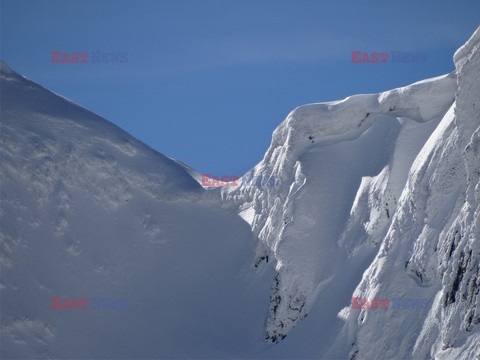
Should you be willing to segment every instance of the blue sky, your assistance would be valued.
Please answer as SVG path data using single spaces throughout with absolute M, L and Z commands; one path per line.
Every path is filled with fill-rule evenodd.
M 266 0 L 172 1 L 121 0 L 43 1 L 1 0 L 1 56 L 13 69 L 46 87 L 69 98 L 111 121 L 161 153 L 182 160 L 200 172 L 215 175 L 241 175 L 261 160 L 270 143 L 272 132 L 291 110 L 302 104 L 340 99 L 353 94 L 379 92 L 455 70 L 452 61 L 454 51 L 465 42 L 479 25 L 480 0 L 456 1 L 297 1 Z M 394 51 L 428 53 L 428 62 L 421 63 L 351 64 L 352 50 L 390 53 Z M 76 52 L 128 53 L 127 63 L 52 63 L 51 51 Z

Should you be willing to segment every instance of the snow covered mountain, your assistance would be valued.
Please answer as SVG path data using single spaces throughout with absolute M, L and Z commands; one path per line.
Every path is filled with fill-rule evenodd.
M 217 358 L 246 356 L 262 348 L 264 317 L 268 307 L 272 270 L 259 272 L 250 266 L 253 253 L 254 240 L 248 225 L 235 214 L 224 210 L 210 201 L 202 201 L 204 190 L 178 163 L 154 151 L 104 119 L 18 75 L 1 63 L 1 245 L 1 358 L 109 358 L 159 358 L 186 357 Z M 90 299 L 89 309 L 52 309 L 52 297 L 64 299 Z M 93 299 L 127 299 L 127 309 L 93 309 Z
M 296 108 L 274 132 L 271 145 L 262 161 L 250 172 L 249 176 L 280 176 L 280 187 L 246 187 L 221 189 L 224 203 L 238 208 L 238 212 L 251 226 L 259 240 L 255 263 L 260 265 L 263 259 L 275 259 L 276 268 L 266 329 L 266 339 L 275 343 L 289 335 L 307 337 L 302 331 L 291 331 L 299 322 L 306 330 L 329 331 L 329 336 L 318 336 L 306 345 L 309 349 L 316 347 L 329 357 L 348 358 L 472 358 L 472 354 L 480 354 L 479 324 L 480 320 L 479 270 L 480 244 L 479 173 L 480 91 L 480 30 L 454 55 L 456 71 L 451 74 L 419 82 L 406 87 L 378 94 L 353 96 L 341 101 L 307 105 Z M 428 299 L 428 309 L 407 309 L 384 311 L 372 309 L 351 309 L 351 297 L 366 299 Z M 300 321 L 309 313 L 315 318 L 307 325 Z M 278 356 L 291 345 L 285 339 L 285 346 L 279 346 Z
M 1 358 L 301 358 L 376 359 L 409 358 L 480 359 L 480 28 L 454 55 L 455 72 L 382 93 L 352 96 L 340 101 L 305 105 L 293 110 L 277 128 L 263 160 L 246 175 L 278 178 L 277 186 L 238 186 L 204 189 L 198 184 L 199 175 L 185 164 L 159 154 L 104 119 L 22 77 L 1 63 L 0 179 L 1 183 Z M 52 297 L 127 299 L 127 309 L 52 309 Z M 388 300 L 388 308 L 352 308 L 352 298 Z

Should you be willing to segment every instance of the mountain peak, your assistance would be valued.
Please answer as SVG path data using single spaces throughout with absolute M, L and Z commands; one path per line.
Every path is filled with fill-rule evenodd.
M 238 186 L 205 190 L 198 182 L 200 175 L 186 164 L 158 153 L 113 124 L 82 107 L 18 75 L 2 61 L 0 142 L 2 155 L 0 216 L 1 232 L 2 357 L 10 358 L 163 358 L 317 358 L 420 358 L 471 359 L 480 352 L 480 111 L 480 29 L 454 55 L 456 72 L 377 94 L 354 95 L 338 101 L 303 105 L 293 110 L 275 130 L 263 160 L 247 173 L 247 178 L 276 178 L 275 185 L 242 183 Z M 66 305 L 88 299 L 96 306 L 86 309 L 54 307 L 60 300 Z M 115 307 L 119 300 L 129 308 Z

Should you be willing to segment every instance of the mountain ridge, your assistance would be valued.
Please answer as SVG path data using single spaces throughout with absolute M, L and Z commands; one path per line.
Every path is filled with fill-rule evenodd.
M 181 357 L 248 358 L 448 358 L 469 359 L 480 354 L 480 110 L 480 27 L 454 55 L 455 72 L 380 93 L 354 95 L 338 101 L 303 105 L 293 110 L 273 132 L 271 144 L 262 161 L 244 175 L 278 178 L 276 186 L 238 186 L 204 189 L 199 182 L 199 174 L 186 164 L 160 154 L 106 120 L 14 72 L 0 61 L 1 93 L 1 259 L 2 357 L 123 358 Z M 130 307 L 121 312 L 103 311 L 78 313 L 51 309 L 51 297 L 91 297 L 128 298 Z M 352 298 L 426 300 L 428 309 L 352 309 Z

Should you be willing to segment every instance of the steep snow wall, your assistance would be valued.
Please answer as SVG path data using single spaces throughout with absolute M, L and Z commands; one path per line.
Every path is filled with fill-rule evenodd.
M 104 119 L 20 76 L 3 64 L 1 68 L 0 181 L 0 247 L 0 307 L 1 318 L 0 355 L 1 359 L 54 358 L 69 359 L 172 358 L 238 358 L 257 353 L 266 345 L 261 343 L 272 275 L 271 270 L 256 272 L 249 265 L 255 248 L 250 229 L 237 215 L 221 210 L 217 204 L 200 201 L 204 191 L 183 166 L 151 149 Z M 89 300 L 88 309 L 52 309 L 52 298 Z M 122 308 L 103 308 L 105 303 L 122 300 Z M 109 299 L 94 309 L 93 299 Z
M 305 105 L 293 110 L 274 132 L 271 144 L 262 161 L 245 175 L 278 179 L 276 186 L 244 186 L 204 190 L 198 183 L 199 174 L 187 165 L 162 156 L 102 118 L 24 78 L 1 63 L 1 236 L 2 356 L 22 358 L 29 357 L 119 357 L 366 358 L 449 358 L 471 359 L 479 353 L 480 149 L 479 30 L 454 54 L 455 72 L 382 93 L 352 96 L 340 101 Z M 51 309 L 51 297 L 127 297 L 132 305 L 124 312 L 58 312 Z M 370 300 L 404 298 L 426 300 L 425 309 L 351 309 L 352 296 Z
M 224 189 L 222 195 L 225 202 L 239 207 L 239 213 L 249 222 L 260 241 L 255 262 L 257 264 L 269 254 L 276 262 L 277 274 L 273 285 L 266 337 L 274 342 L 285 336 L 308 312 L 318 295 L 329 282 L 336 281 L 335 277 L 350 257 L 365 243 L 379 244 L 395 212 L 397 201 L 407 178 L 408 171 L 416 155 L 453 102 L 456 87 L 455 74 L 450 74 L 414 84 L 410 86 L 378 94 L 352 96 L 342 101 L 301 106 L 288 115 L 287 119 L 275 130 L 271 145 L 262 161 L 249 173 L 254 176 L 279 176 L 279 185 L 275 187 L 244 187 Z
M 273 282 L 265 338 L 275 343 L 287 336 L 313 308 L 324 307 L 321 315 L 314 317 L 339 334 L 333 346 L 328 339 L 318 338 L 318 349 L 330 349 L 330 356 L 371 358 L 452 355 L 461 350 L 466 359 L 479 345 L 474 345 L 478 330 L 478 248 L 479 244 L 478 177 L 479 80 L 478 31 L 455 55 L 456 72 L 383 93 L 353 96 L 340 101 L 307 105 L 296 108 L 274 132 L 271 144 L 264 158 L 248 175 L 262 177 L 279 176 L 279 186 L 252 186 L 225 188 L 220 191 L 225 205 L 234 207 L 251 226 L 259 241 L 254 266 L 260 266 L 269 259 L 274 260 L 277 273 Z M 428 299 L 429 312 L 350 310 L 352 296 L 364 298 L 405 298 Z M 340 313 L 336 320 L 328 312 Z M 468 337 L 474 327 L 477 332 Z
M 364 274 L 354 294 L 361 297 L 370 298 L 392 294 L 414 298 L 425 298 L 429 300 L 429 308 L 424 311 L 396 311 L 386 313 L 357 310 L 350 312 L 348 336 L 355 344 L 351 354 L 361 358 L 402 357 L 452 359 L 472 359 L 480 355 L 480 291 L 479 261 L 480 255 L 480 187 L 479 183 L 480 167 L 479 135 L 480 131 L 480 30 L 477 30 L 466 44 L 456 52 L 454 59 L 457 71 L 457 87 L 454 104 L 416 158 L 410 172 L 391 225 L 372 264 Z M 384 329 L 385 335 L 378 336 L 378 328 Z

